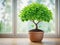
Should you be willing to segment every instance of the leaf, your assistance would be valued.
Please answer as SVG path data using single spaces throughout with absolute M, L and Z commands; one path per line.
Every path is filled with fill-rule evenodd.
M 22 21 L 35 20 L 40 21 L 38 20 L 49 22 L 53 17 L 52 18 L 52 14 L 51 10 L 48 9 L 48 7 L 42 4 L 37 3 L 33 3 L 29 5 L 28 5 L 22 9 L 20 13 L 19 12 L 19 17 L 20 17 Z

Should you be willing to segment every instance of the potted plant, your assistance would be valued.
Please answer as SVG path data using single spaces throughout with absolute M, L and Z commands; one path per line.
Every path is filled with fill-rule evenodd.
M 48 9 L 47 6 L 44 5 L 39 3 L 33 3 L 29 5 L 28 5 L 22 9 L 21 13 L 20 11 L 19 17 L 20 17 L 22 21 L 26 21 L 30 20 L 31 21 L 35 24 L 36 28 L 29 31 L 30 37 L 31 42 L 32 41 L 36 41 L 37 42 L 42 41 L 44 33 L 44 31 L 40 29 L 38 29 L 38 23 L 42 21 L 46 22 L 50 22 L 48 21 L 52 20 L 52 14 L 51 10 Z

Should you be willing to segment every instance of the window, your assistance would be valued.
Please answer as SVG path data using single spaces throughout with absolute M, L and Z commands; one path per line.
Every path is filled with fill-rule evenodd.
M 11 2 L 12 4 L 11 0 L 0 0 L 0 34 L 3 34 L 12 33 L 13 29 L 12 31 L 12 17 L 11 10 L 12 6 Z
M 55 15 L 56 7 L 55 8 L 56 4 L 55 6 L 55 0 L 25 0 L 27 1 L 23 0 L 18 0 L 17 3 L 17 31 L 18 35 L 20 33 L 28 33 L 28 31 L 35 28 L 35 27 L 33 23 L 33 22 L 30 21 L 26 22 L 22 22 L 18 16 L 18 15 L 23 8 L 33 2 L 37 2 L 43 4 L 44 4 L 52 11 L 53 15 L 53 20 L 48 23 L 44 22 L 40 22 L 38 25 L 40 30 L 41 29 L 44 30 L 45 34 L 56 34 L 56 15 L 55 17 L 56 13 Z
M 28 35 L 28 31 L 35 28 L 34 24 L 32 24 L 34 23 L 30 21 L 24 22 L 22 22 L 18 15 L 19 15 L 20 11 L 26 6 L 32 3 L 33 2 L 37 2 L 43 4 L 44 4 L 52 11 L 53 15 L 53 20 L 48 23 L 46 22 L 40 22 L 38 25 L 40 30 L 41 28 L 45 33 L 45 37 L 55 37 L 53 36 L 57 37 L 58 33 L 58 11 L 57 13 L 58 9 L 58 4 L 59 0 L 0 0 L 1 3 L 0 4 L 1 7 L 0 8 L 1 12 L 0 10 L 0 16 L 1 14 L 0 19 L 0 34 L 3 34 L 1 35 L 6 34 L 10 35 L 11 34 L 12 35 L 13 34 L 13 36 L 11 36 L 12 37 L 14 36 L 15 37 L 27 37 Z M 21 35 L 22 35 L 23 36 L 21 36 Z

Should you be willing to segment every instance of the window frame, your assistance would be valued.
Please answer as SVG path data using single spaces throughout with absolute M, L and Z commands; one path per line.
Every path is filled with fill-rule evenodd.
M 60 37 L 60 17 L 59 19 L 60 15 L 60 0 L 58 0 L 58 17 L 59 15 L 58 20 L 58 37 Z

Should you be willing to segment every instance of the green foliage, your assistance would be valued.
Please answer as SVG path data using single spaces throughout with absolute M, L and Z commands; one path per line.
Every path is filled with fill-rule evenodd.
M 1 31 L 3 26 L 2 22 L 0 22 L 0 31 Z
M 37 3 L 33 3 L 29 5 L 28 5 L 24 8 L 22 10 L 19 15 L 19 17 L 20 17 L 22 21 L 35 20 L 40 21 L 44 21 L 49 22 L 52 18 L 52 14 L 51 10 L 48 9 L 47 6 L 46 6 L 42 4 Z

